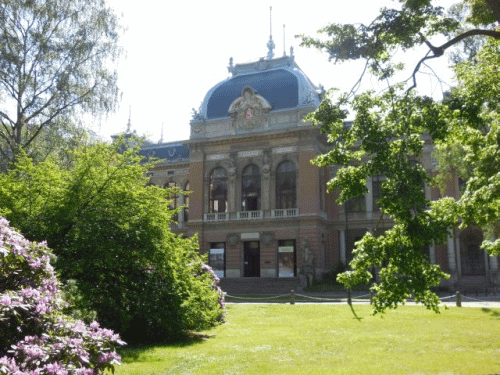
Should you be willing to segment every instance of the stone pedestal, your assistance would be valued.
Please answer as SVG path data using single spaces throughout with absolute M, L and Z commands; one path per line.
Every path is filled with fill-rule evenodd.
M 301 267 L 300 274 L 299 273 L 300 285 L 303 289 L 304 288 L 311 285 L 315 278 L 315 269 L 313 265 L 311 264 L 306 264 Z

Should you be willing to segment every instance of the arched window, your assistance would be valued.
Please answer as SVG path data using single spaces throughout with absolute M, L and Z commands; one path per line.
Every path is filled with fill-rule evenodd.
M 242 202 L 242 211 L 256 211 L 260 209 L 261 183 L 260 169 L 254 164 L 250 164 L 243 169 L 242 176 L 242 186 L 241 190 Z
M 209 180 L 209 213 L 222 213 L 227 212 L 227 178 L 225 169 L 221 167 L 217 167 L 211 172 Z
M 282 161 L 276 169 L 276 209 L 296 208 L 296 169 L 294 163 L 290 161 Z
M 184 201 L 183 206 L 184 204 L 183 213 L 183 218 L 184 222 L 188 222 L 189 218 L 189 196 L 188 194 L 184 194 Z M 185 191 L 189 191 L 189 183 L 188 181 L 185 185 L 184 190 Z

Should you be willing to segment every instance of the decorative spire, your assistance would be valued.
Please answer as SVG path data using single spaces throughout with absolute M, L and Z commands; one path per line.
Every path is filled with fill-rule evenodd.
M 235 73 L 235 68 L 233 62 L 233 57 L 230 57 L 229 62 L 229 64 L 227 68 L 230 74 L 231 73 L 234 77 Z
M 161 132 L 161 136 L 159 142 L 159 143 L 163 143 L 164 139 L 163 141 L 163 135 L 164 123 L 162 122 Z
M 272 39 L 272 7 L 270 7 L 270 36 L 269 40 L 267 44 L 268 49 L 268 53 L 267 56 L 269 60 L 273 59 L 274 55 L 274 53 L 273 51 L 275 47 L 275 45 Z
M 127 129 L 126 132 L 127 134 L 131 132 L 131 106 L 129 106 L 129 117 L 127 125 Z

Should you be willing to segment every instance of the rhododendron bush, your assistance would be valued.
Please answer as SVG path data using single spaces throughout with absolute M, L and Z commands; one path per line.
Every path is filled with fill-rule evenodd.
M 65 304 L 61 297 L 60 284 L 50 263 L 51 253 L 44 242 L 40 243 L 31 242 L 10 227 L 8 221 L 0 216 L 0 374 L 52 374 L 56 375 L 75 374 L 100 374 L 109 369 L 114 371 L 114 366 L 120 363 L 120 358 L 115 349 L 124 343 L 112 330 L 101 328 L 97 322 L 87 325 L 81 321 L 75 320 L 64 314 L 62 310 Z

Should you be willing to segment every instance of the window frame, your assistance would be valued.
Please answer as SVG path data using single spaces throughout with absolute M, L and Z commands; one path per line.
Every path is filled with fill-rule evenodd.
M 259 211 L 261 208 L 261 175 L 260 168 L 255 164 L 251 163 L 243 168 L 241 176 L 241 209 L 243 212 L 250 211 Z M 252 171 L 249 173 L 246 171 Z
M 275 208 L 280 209 L 297 208 L 297 169 L 295 163 L 289 160 L 284 160 L 278 164 L 275 170 Z M 287 189 L 291 193 L 284 193 L 284 184 L 289 181 L 293 181 L 293 186 Z M 290 166 L 293 168 L 289 170 L 285 168 L 284 172 L 279 169 L 285 166 Z
M 215 167 L 211 172 L 209 176 L 208 188 L 209 202 L 209 213 L 223 213 L 227 212 L 228 208 L 228 184 L 227 173 L 224 167 Z M 222 195 L 222 199 L 215 199 L 214 195 L 214 191 L 219 188 L 222 190 L 218 195 Z M 219 207 L 219 202 L 223 202 L 223 207 Z M 220 173 L 220 175 L 216 176 L 217 173 Z M 217 205 L 214 203 L 217 202 Z

